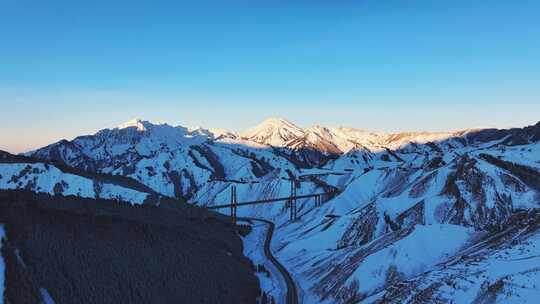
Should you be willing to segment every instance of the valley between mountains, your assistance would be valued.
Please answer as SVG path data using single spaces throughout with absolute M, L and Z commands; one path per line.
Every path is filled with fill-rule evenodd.
M 290 181 L 294 179 L 298 196 L 331 191 L 337 194 L 317 207 L 312 199 L 298 200 L 298 220 L 290 221 L 286 202 L 238 207 L 238 217 L 266 219 L 276 224 L 270 249 L 295 282 L 299 303 L 538 303 L 540 293 L 540 124 L 512 129 L 474 129 L 445 132 L 417 132 L 385 133 L 341 127 L 314 126 L 304 129 L 282 118 L 271 118 L 240 134 L 220 129 L 191 128 L 153 123 L 136 119 L 114 128 L 60 142 L 18 155 L 0 152 L 0 218 L 2 245 L 0 292 L 4 286 L 4 303 L 67 302 L 94 294 L 105 295 L 88 303 L 132 303 L 138 299 L 168 303 L 182 299 L 187 303 L 252 303 L 283 294 L 282 286 L 258 271 L 250 250 L 262 226 L 237 228 L 230 222 L 228 208 L 213 213 L 205 208 L 230 202 L 232 185 L 237 189 L 238 202 L 290 196 Z M 98 281 L 92 269 L 105 265 L 105 271 Z

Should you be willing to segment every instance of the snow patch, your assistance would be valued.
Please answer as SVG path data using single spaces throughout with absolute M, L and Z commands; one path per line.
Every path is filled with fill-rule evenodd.
M 384 285 L 391 267 L 408 278 L 420 274 L 441 261 L 450 257 L 460 249 L 472 235 L 473 231 L 465 227 L 445 224 L 439 224 L 437 225 L 417 225 L 412 233 L 406 237 L 383 249 L 367 257 L 355 271 L 348 281 L 349 285 L 356 278 L 360 283 L 359 292 L 368 293 Z
M 43 303 L 46 304 L 55 304 L 54 300 L 53 299 L 49 293 L 45 288 L 40 288 L 39 291 L 42 297 Z

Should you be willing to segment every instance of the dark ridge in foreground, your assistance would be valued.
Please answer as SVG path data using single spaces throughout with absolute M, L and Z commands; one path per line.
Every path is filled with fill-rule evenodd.
M 187 206 L 176 209 L 171 209 L 143 206 L 134 207 L 113 201 L 83 199 L 75 197 L 57 197 L 20 191 L 0 191 L 0 223 L 4 224 L 6 235 L 1 251 L 6 263 L 6 278 L 5 303 L 43 303 L 43 293 L 49 294 L 57 304 L 66 303 L 255 303 L 259 292 L 259 283 L 250 262 L 242 253 L 242 242 L 228 220 L 220 215 L 197 208 Z

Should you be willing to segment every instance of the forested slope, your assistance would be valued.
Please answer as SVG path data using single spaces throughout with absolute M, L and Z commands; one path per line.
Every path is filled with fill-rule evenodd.
M 52 196 L 22 191 L 0 191 L 0 222 L 5 228 L 6 236 L 2 248 L 2 254 L 6 263 L 5 303 L 39 303 L 49 296 L 56 303 L 254 303 L 260 289 L 250 262 L 242 253 L 242 243 L 229 222 L 221 216 L 196 207 L 184 206 L 174 209 L 160 208 L 144 205 L 138 206 L 112 201 L 94 200 L 75 197 Z

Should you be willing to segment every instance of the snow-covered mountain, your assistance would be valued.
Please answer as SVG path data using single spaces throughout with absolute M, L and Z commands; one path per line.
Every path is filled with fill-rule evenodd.
M 525 301 L 538 295 L 538 288 L 523 281 L 540 279 L 540 260 L 533 254 L 540 249 L 537 211 L 540 207 L 540 123 L 529 127 L 513 129 L 480 129 L 438 133 L 420 132 L 394 133 L 373 132 L 341 127 L 337 128 L 319 126 L 303 129 L 283 119 L 270 119 L 238 136 L 232 132 L 161 125 L 135 120 L 119 128 L 103 130 L 94 135 L 78 137 L 72 141 L 61 141 L 25 155 L 56 162 L 85 171 L 129 177 L 163 195 L 184 199 L 205 206 L 229 201 L 231 184 L 237 185 L 239 202 L 289 195 L 291 177 L 297 177 L 298 194 L 316 193 L 339 188 L 338 194 L 317 209 L 309 199 L 299 201 L 300 220 L 290 223 L 286 206 L 281 204 L 249 206 L 238 209 L 239 215 L 268 218 L 276 222 L 278 231 L 272 246 L 277 256 L 288 268 L 297 282 L 306 303 L 344 303 L 361 301 L 368 303 L 453 303 Z M 527 260 L 520 267 L 502 268 L 501 264 L 515 265 L 520 260 Z M 476 273 L 476 278 L 463 279 Z
M 61 195 L 65 196 L 72 195 L 85 198 L 117 200 L 127 202 L 134 204 L 141 204 L 148 200 L 151 194 L 146 192 L 119 185 L 110 181 L 105 181 L 98 178 L 90 178 L 72 173 L 63 171 L 59 168 L 51 164 L 22 159 L 12 158 L 8 153 L 0 151 L 0 189 L 5 190 L 11 190 L 22 189 L 40 193 L 46 193 L 52 195 Z
M 134 181 L 120 177 L 84 173 L 73 169 L 55 165 L 48 162 L 43 162 L 30 158 L 12 155 L 4 151 L 0 151 L 0 190 L 17 190 L 22 189 L 38 193 L 45 193 L 51 195 L 74 196 L 85 198 L 98 199 L 115 200 L 137 204 L 149 203 L 156 204 L 159 196 L 148 188 Z
M 113 199 L 138 204 L 142 204 L 150 194 L 107 183 L 100 184 L 91 179 L 85 178 L 74 174 L 64 173 L 57 168 L 53 166 L 41 163 L 31 164 L 19 164 L 0 164 L 0 189 L 7 190 L 22 189 L 29 190 L 40 193 L 45 193 L 53 195 L 62 195 L 66 196 L 71 195 L 87 198 L 94 198 Z
M 304 136 L 304 130 L 285 119 L 281 118 L 269 118 L 260 124 L 241 133 L 240 136 L 247 140 L 257 142 L 257 143 L 280 147 L 286 146 L 287 142 L 298 138 Z
M 304 129 L 285 119 L 281 118 L 271 118 L 266 120 L 257 126 L 246 131 L 239 135 L 246 140 L 275 147 L 284 147 L 297 150 L 304 149 L 311 149 L 329 154 L 340 154 L 346 152 L 363 144 L 374 147 L 383 141 L 386 137 L 384 133 L 363 132 L 363 131 L 350 128 L 330 128 L 318 125 Z
M 429 292 L 438 296 L 428 295 L 428 303 L 451 302 L 466 292 L 465 287 L 477 290 L 455 303 L 470 303 L 490 286 L 501 280 L 505 290 L 515 298 L 524 297 L 535 290 L 532 285 L 522 289 L 513 287 L 526 276 L 539 278 L 540 259 L 534 259 L 522 268 L 496 270 L 500 262 L 491 258 L 492 252 L 502 252 L 506 245 L 518 248 L 525 246 L 535 253 L 540 246 L 538 239 L 540 224 L 536 218 L 526 219 L 534 223 L 524 228 L 515 218 L 518 213 L 526 214 L 540 208 L 540 142 L 525 146 L 501 146 L 494 148 L 488 144 L 460 149 L 444 155 L 439 159 L 425 159 L 420 167 L 413 164 L 419 160 L 404 162 L 399 166 L 377 167 L 365 173 L 352 173 L 346 182 L 332 177 L 326 178 L 326 182 L 341 186 L 343 192 L 320 208 L 311 210 L 299 223 L 284 224 L 282 238 L 275 246 L 279 256 L 288 263 L 289 268 L 296 271 L 298 280 L 304 289 L 309 291 L 311 302 L 346 302 L 353 299 L 357 301 L 409 303 Z M 461 279 L 459 273 L 474 273 L 473 269 L 468 269 L 469 264 L 481 261 L 483 266 L 475 269 L 486 275 L 478 277 L 472 282 L 463 281 L 454 285 L 451 281 L 438 284 L 436 277 L 424 279 L 426 272 L 436 271 L 440 277 L 446 275 L 456 281 Z M 497 239 L 500 232 L 521 230 L 528 230 L 511 245 L 512 235 L 503 241 Z M 449 275 L 441 263 L 451 265 L 455 262 L 465 269 Z M 398 293 L 401 283 L 411 286 L 408 292 Z M 424 281 L 421 289 L 410 281 Z M 474 252 L 474 259 L 467 256 L 469 251 Z M 528 255 L 520 254 L 516 259 Z

